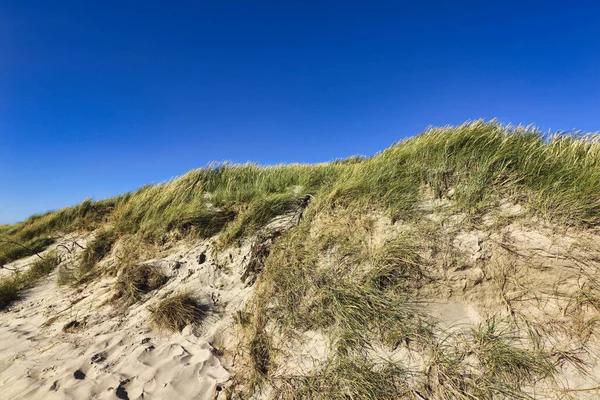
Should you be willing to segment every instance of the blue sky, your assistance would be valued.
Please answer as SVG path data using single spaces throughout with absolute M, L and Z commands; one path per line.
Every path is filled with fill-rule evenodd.
M 265 164 L 326 161 L 355 154 L 372 154 L 431 125 L 457 124 L 469 119 L 496 117 L 504 122 L 535 124 L 544 129 L 600 131 L 600 8 L 591 2 L 455 1 L 450 2 L 306 1 L 31 1 L 0 1 L 0 223 L 19 221 L 31 214 L 75 204 L 88 197 L 102 198 L 128 191 L 147 183 L 163 181 L 214 160 L 253 161 Z

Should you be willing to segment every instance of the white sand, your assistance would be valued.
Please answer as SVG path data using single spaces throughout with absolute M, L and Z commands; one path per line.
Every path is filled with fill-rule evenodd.
M 182 248 L 164 260 L 155 260 L 153 264 L 160 267 L 170 278 L 166 285 L 145 297 L 145 301 L 123 311 L 104 303 L 114 295 L 112 288 L 115 278 L 104 278 L 91 283 L 80 291 L 69 288 L 57 288 L 55 273 L 29 291 L 6 312 L 0 314 L 0 383 L 2 399 L 113 399 L 118 398 L 141 399 L 212 399 L 217 397 L 219 386 L 230 378 L 231 372 L 222 359 L 219 349 L 232 322 L 231 315 L 243 305 L 251 290 L 240 281 L 243 257 L 248 250 L 247 246 L 234 254 L 223 254 L 218 262 L 212 258 L 208 243 L 204 242 L 190 248 Z M 169 294 L 189 290 L 205 303 L 216 304 L 215 310 L 198 328 L 186 327 L 181 334 L 163 333 L 149 329 L 149 307 Z M 61 328 L 74 319 L 84 326 L 72 333 L 65 333 Z M 197 255 L 205 251 L 208 259 L 200 265 Z M 22 267 L 34 259 L 19 261 Z M 182 264 L 178 269 L 174 269 L 175 260 Z

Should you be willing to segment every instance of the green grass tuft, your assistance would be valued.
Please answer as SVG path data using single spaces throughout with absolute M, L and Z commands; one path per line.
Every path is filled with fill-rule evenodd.
M 491 318 L 474 327 L 468 335 L 463 334 L 451 335 L 436 343 L 433 354 L 425 368 L 428 383 L 421 391 L 430 398 L 475 399 L 533 399 L 527 390 L 540 380 L 554 376 L 558 370 L 552 362 L 550 355 L 540 350 L 533 350 L 523 347 L 519 337 L 505 327 L 501 328 L 495 319 Z

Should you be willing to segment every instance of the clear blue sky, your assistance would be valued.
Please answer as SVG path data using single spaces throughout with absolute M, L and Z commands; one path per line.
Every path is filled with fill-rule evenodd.
M 0 222 L 14 222 L 34 213 L 76 204 L 89 196 L 99 199 L 135 189 L 143 184 L 165 180 L 215 160 L 268 163 L 325 161 L 355 154 L 372 154 L 431 125 L 458 124 L 468 119 L 496 117 L 504 122 L 535 124 L 545 130 L 600 130 L 600 9 L 593 2 L 453 1 L 442 2 L 314 1 L 71 1 L 18 1 L 0 1 Z

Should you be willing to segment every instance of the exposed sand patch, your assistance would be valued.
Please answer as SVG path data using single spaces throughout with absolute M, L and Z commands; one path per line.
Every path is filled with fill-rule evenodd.
M 439 327 L 451 331 L 468 329 L 482 321 L 482 317 L 476 309 L 472 305 L 461 302 L 447 302 L 443 303 L 434 303 L 427 306 L 428 314 L 435 318 L 439 323 Z
M 0 315 L 0 385 L 4 399 L 135 399 L 146 398 L 165 399 L 186 398 L 213 399 L 218 393 L 221 385 L 231 377 L 230 368 L 223 359 L 224 332 L 232 325 L 231 315 L 243 305 L 251 291 L 241 281 L 243 258 L 248 248 L 222 254 L 222 259 L 215 259 L 208 242 L 203 242 L 191 247 L 183 247 L 163 260 L 150 260 L 152 264 L 162 269 L 169 279 L 165 286 L 145 296 L 142 302 L 124 310 L 110 304 L 115 278 L 108 277 L 97 280 L 82 289 L 60 288 L 56 287 L 56 272 L 25 294 L 24 299 L 14 304 L 10 310 Z M 199 327 L 188 326 L 179 334 L 156 332 L 148 327 L 149 313 L 147 308 L 169 294 L 189 290 L 203 302 L 214 309 Z M 72 327 L 66 332 L 62 330 L 69 322 Z

